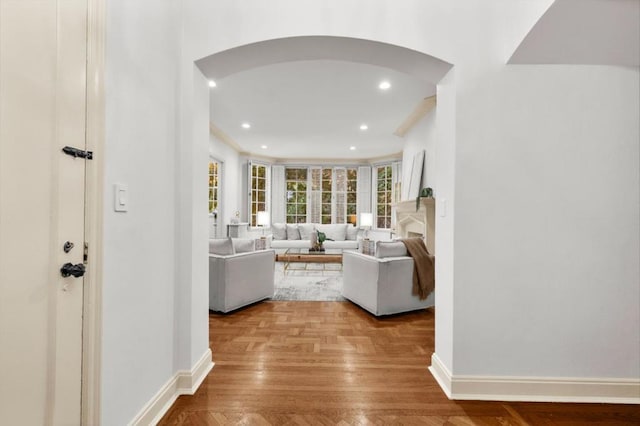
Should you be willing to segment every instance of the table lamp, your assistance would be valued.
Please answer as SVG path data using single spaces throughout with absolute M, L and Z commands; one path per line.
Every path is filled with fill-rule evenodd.
M 371 213 L 361 213 L 360 216 L 360 227 L 364 228 L 365 230 L 363 234 L 363 239 L 368 239 L 368 230 L 372 227 L 373 223 L 373 214 Z
M 258 211 L 257 214 L 256 219 L 256 223 L 257 225 L 262 227 L 262 234 L 264 237 L 264 227 L 269 225 L 270 220 L 268 211 Z

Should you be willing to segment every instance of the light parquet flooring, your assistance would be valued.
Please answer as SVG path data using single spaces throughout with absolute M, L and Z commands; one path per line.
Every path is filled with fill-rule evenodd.
M 227 315 L 209 314 L 210 340 L 215 366 L 194 396 L 181 396 L 159 424 L 164 425 L 374 425 L 634 425 L 640 424 L 640 407 L 627 405 L 477 402 L 456 402 L 448 400 L 427 369 L 434 346 L 434 313 L 432 309 L 378 319 L 348 302 L 279 302 L 270 301 L 254 305 Z

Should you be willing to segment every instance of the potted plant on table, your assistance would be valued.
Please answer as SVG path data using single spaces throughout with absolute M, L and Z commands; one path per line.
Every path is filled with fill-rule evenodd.
M 311 251 L 317 251 L 321 252 L 325 251 L 325 247 L 324 249 L 323 244 L 327 239 L 325 233 L 318 231 L 316 231 L 316 238 L 314 243 L 310 250 Z
M 420 205 L 420 199 L 423 198 L 432 198 L 433 196 L 433 191 L 431 187 L 425 187 L 427 188 L 422 188 L 417 198 L 416 199 L 416 213 L 419 209 Z

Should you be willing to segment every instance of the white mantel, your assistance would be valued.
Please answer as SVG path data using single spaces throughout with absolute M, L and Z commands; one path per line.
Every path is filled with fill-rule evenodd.
M 414 200 L 400 202 L 394 205 L 395 209 L 396 225 L 396 234 L 402 238 L 419 236 L 423 237 L 429 253 L 435 255 L 435 198 L 420 198 L 418 210 L 416 212 L 416 201 Z

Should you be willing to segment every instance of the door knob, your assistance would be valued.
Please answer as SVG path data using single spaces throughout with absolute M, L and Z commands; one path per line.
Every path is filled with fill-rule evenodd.
M 81 263 L 74 265 L 70 263 L 65 263 L 60 270 L 62 277 L 67 277 L 71 276 L 78 277 L 82 277 L 85 273 L 85 265 Z

